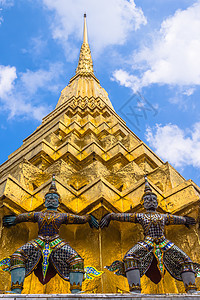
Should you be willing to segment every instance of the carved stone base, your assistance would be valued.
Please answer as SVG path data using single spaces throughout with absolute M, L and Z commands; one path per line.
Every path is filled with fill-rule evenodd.
M 200 295 L 176 294 L 159 294 L 161 295 L 153 294 L 141 294 L 137 295 L 129 294 L 54 294 L 31 294 L 27 295 L 23 294 L 19 295 L 15 294 L 5 294 L 7 295 L 0 294 L 0 299 L 19 300 L 94 300 L 130 300 L 134 299 L 141 300 L 191 300 L 200 300 Z

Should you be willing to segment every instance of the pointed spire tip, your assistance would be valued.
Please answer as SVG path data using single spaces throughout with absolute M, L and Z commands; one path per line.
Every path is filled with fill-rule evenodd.
M 86 12 L 84 15 L 84 26 L 83 39 L 83 43 L 87 43 L 88 44 L 87 28 L 86 17 Z
M 81 74 L 89 74 L 94 76 L 93 71 L 93 66 L 91 54 L 90 48 L 88 43 L 87 26 L 86 18 L 86 14 L 84 14 L 84 21 L 83 38 L 83 42 L 81 48 L 79 57 L 79 61 L 78 66 L 76 70 L 76 75 Z M 74 80 L 74 77 L 73 78 Z

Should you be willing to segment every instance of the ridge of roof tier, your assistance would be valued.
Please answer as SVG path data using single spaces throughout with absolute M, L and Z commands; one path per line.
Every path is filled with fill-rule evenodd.
M 102 88 L 99 81 L 94 74 L 92 57 L 90 47 L 88 43 L 87 25 L 86 18 L 86 14 L 84 14 L 84 21 L 83 42 L 80 51 L 79 60 L 78 65 L 76 69 L 76 73 L 70 80 L 68 85 L 62 90 L 61 95 L 57 104 L 56 108 L 68 100 L 73 96 L 77 97 L 81 97 L 83 98 L 87 96 L 89 98 L 93 97 L 96 98 L 101 97 L 113 110 L 113 107 L 107 93 L 104 88 Z

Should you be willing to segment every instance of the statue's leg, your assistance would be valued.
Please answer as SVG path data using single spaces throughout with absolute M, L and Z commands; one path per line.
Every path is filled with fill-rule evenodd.
M 10 269 L 11 275 L 11 291 L 15 293 L 21 293 L 23 288 L 23 284 L 25 276 L 25 258 L 23 254 L 19 251 L 16 251 L 11 257 L 11 265 Z
M 83 273 L 84 272 L 70 272 L 69 276 L 70 282 L 70 287 L 71 293 L 80 293 L 82 289 Z
M 64 246 L 54 250 L 51 255 L 51 259 L 56 270 L 59 270 L 59 274 L 61 274 L 67 281 L 69 278 L 70 284 L 70 289 L 71 293 L 80 293 L 82 289 L 82 284 L 84 272 L 84 261 L 80 256 L 72 247 L 65 243 Z
M 70 265 L 70 271 L 69 275 L 70 285 L 70 289 L 71 293 L 80 293 L 82 289 L 82 285 L 84 270 L 84 261 L 77 253 L 71 257 L 68 261 L 68 262 Z
M 138 267 L 137 262 L 134 258 L 129 256 L 130 257 L 125 256 L 124 259 L 124 264 L 126 276 L 129 284 L 129 289 L 131 293 L 141 293 L 140 275 L 140 272 Z
M 135 270 L 130 270 L 126 272 L 126 276 L 129 284 L 129 288 L 131 293 L 141 293 L 140 275 L 139 269 L 133 269 Z
M 195 282 L 195 275 L 194 273 L 190 271 L 185 271 L 187 272 L 183 272 L 181 275 L 185 288 L 186 292 L 189 293 L 196 293 L 197 288 Z
M 19 267 L 21 268 L 16 268 L 12 270 L 11 271 L 11 290 L 14 294 L 15 293 L 21 294 L 23 288 L 23 284 L 25 276 L 25 268 L 23 268 Z

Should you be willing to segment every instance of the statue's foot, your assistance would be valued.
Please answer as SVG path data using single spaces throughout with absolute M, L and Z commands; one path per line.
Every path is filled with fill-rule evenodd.
M 131 294 L 141 294 L 141 290 L 133 290 L 135 291 L 130 291 Z
M 200 294 L 200 291 L 194 290 L 191 290 L 187 291 L 187 294 Z
M 84 293 L 84 291 L 76 289 L 71 290 L 71 293 L 74 294 L 79 294 Z
M 14 290 L 13 288 L 11 292 L 15 294 L 21 294 L 22 290 L 23 289 L 16 288 Z

